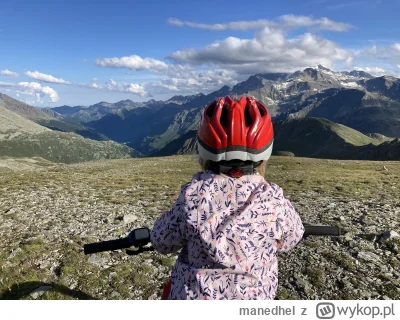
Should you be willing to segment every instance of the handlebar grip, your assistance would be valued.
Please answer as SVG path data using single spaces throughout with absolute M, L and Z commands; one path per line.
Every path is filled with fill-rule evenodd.
M 341 230 L 339 227 L 335 226 L 320 226 L 308 225 L 304 225 L 305 231 L 303 236 L 315 235 L 320 236 L 340 236 L 341 234 Z
M 84 253 L 87 254 L 91 254 L 99 252 L 128 248 L 132 245 L 128 237 L 122 239 L 106 241 L 94 243 L 84 245 Z

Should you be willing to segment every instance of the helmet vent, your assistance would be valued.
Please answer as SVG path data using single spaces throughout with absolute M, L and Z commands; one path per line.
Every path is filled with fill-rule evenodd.
M 213 116 L 216 106 L 217 102 L 216 104 L 216 101 L 210 105 L 209 106 L 206 111 L 206 114 L 211 118 Z
M 220 121 L 221 125 L 225 127 L 228 125 L 228 108 L 224 105 L 222 109 L 222 111 Z
M 265 116 L 267 113 L 266 109 L 265 108 L 265 107 L 258 105 L 258 107 L 261 117 Z
M 248 105 L 247 107 L 246 105 L 244 113 L 245 119 L 245 123 L 247 127 L 250 127 L 252 125 L 253 121 L 250 113 Z

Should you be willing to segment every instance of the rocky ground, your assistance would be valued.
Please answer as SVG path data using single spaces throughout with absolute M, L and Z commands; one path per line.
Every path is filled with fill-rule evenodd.
M 190 155 L 164 158 L 114 160 L 91 162 L 73 165 L 56 165 L 47 161 L 0 158 L 0 293 L 2 299 L 159 299 L 175 259 L 174 255 L 163 256 L 154 252 L 147 252 L 137 256 L 129 256 L 120 251 L 84 256 L 82 246 L 86 243 L 123 237 L 133 228 L 151 226 L 162 210 L 169 207 L 175 199 L 179 186 L 187 181 L 198 168 L 195 160 Z M 281 185 L 300 213 L 303 221 L 313 224 L 339 225 L 349 232 L 340 238 L 311 236 L 304 240 L 291 252 L 279 255 L 279 299 L 400 299 L 400 203 L 399 194 L 400 162 L 339 161 L 281 157 L 273 157 L 268 166 L 266 179 Z

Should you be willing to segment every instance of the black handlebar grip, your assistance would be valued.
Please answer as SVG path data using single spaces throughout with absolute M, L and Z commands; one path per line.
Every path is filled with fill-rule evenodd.
M 320 236 L 340 236 L 341 234 L 341 230 L 339 227 L 335 226 L 320 226 L 308 225 L 304 225 L 305 231 L 303 236 L 315 235 Z
M 126 238 L 119 239 L 117 240 L 113 240 L 101 242 L 93 243 L 84 245 L 84 253 L 87 254 L 91 254 L 99 252 L 128 248 L 131 246 L 131 242 L 128 237 Z

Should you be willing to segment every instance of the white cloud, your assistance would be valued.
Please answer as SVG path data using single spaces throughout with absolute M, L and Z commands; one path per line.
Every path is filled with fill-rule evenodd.
M 39 83 L 35 82 L 20 82 L 17 84 L 0 82 L 0 88 L 4 88 L 8 91 L 14 91 L 18 94 L 28 95 L 36 97 L 38 102 L 43 102 L 43 97 L 48 96 L 51 102 L 57 102 L 59 99 L 58 93 L 53 89 L 47 86 L 43 86 Z
M 373 58 L 377 58 L 381 60 L 392 59 L 399 59 L 400 53 L 400 43 L 394 43 L 394 44 L 387 46 L 380 46 L 374 45 L 368 48 L 356 51 L 355 52 L 356 55 L 366 57 Z
M 335 42 L 321 38 L 310 33 L 304 34 L 298 37 L 289 39 L 282 30 L 267 27 L 256 33 L 254 39 L 242 39 L 234 37 L 229 37 L 224 40 L 217 41 L 201 49 L 196 49 L 190 48 L 175 52 L 168 57 L 177 62 L 185 62 L 194 65 L 215 65 L 221 68 L 230 68 L 240 73 L 281 72 L 285 71 L 290 72 L 312 65 L 320 64 L 331 67 L 335 61 L 344 61 L 348 63 L 352 61 L 352 54 L 348 51 L 339 47 Z
M 129 84 L 123 83 L 122 86 L 122 91 L 125 92 L 129 93 L 133 93 L 142 97 L 147 95 L 146 89 L 141 85 L 132 83 L 127 83 Z
M 370 47 L 364 49 L 358 50 L 354 52 L 358 64 L 369 65 L 373 65 L 380 64 L 379 68 L 385 69 L 385 74 L 394 76 L 398 77 L 400 76 L 397 69 L 397 66 L 400 65 L 400 43 L 395 43 L 388 45 L 384 46 L 380 46 L 374 45 Z
M 57 78 L 51 75 L 47 74 L 41 73 L 37 71 L 31 72 L 33 71 L 29 71 L 24 73 L 29 77 L 40 81 L 52 83 L 63 84 L 70 84 L 72 83 L 61 78 Z
M 1 70 L 0 73 L 0 75 L 5 76 L 18 77 L 18 73 L 11 71 L 7 69 L 3 70 Z
M 392 49 L 394 50 L 394 54 L 397 55 L 399 55 L 400 57 L 400 43 L 395 43 L 394 45 L 393 43 Z
M 129 83 L 121 82 L 123 83 L 118 83 L 112 79 L 109 80 L 109 81 L 104 84 L 106 85 L 99 85 L 95 83 L 87 87 L 100 90 L 104 90 L 116 92 L 129 93 L 135 94 L 142 97 L 148 95 L 148 93 L 145 88 L 145 87 L 139 84 L 133 83 Z
M 144 84 L 146 89 L 153 94 L 159 94 L 171 92 L 178 92 L 184 94 L 189 94 L 202 92 L 204 93 L 213 91 L 219 89 L 224 85 L 233 86 L 240 80 L 245 80 L 233 70 L 205 70 L 201 71 L 188 68 L 185 71 L 178 67 L 179 71 L 174 73 L 171 71 L 168 78 L 159 81 L 151 82 Z
M 325 17 L 318 19 L 314 19 L 308 16 L 284 15 L 279 18 L 279 20 L 284 27 L 295 28 L 299 28 L 303 27 L 315 29 L 320 30 L 326 30 L 340 32 L 345 32 L 354 27 L 349 24 L 334 21 L 329 19 Z
M 381 76 L 386 74 L 387 73 L 385 69 L 377 67 L 363 67 L 365 68 L 359 67 L 354 67 L 355 70 L 359 71 L 363 71 L 371 74 L 372 75 L 377 76 Z
M 220 24 L 205 24 L 179 20 L 180 19 L 170 18 L 167 22 L 171 25 L 182 27 L 187 26 L 192 28 L 196 28 L 210 30 L 242 30 L 240 31 L 255 29 L 260 29 L 266 26 L 271 26 L 275 25 L 273 22 L 265 19 L 260 20 L 246 21 L 241 21 L 231 22 Z
M 59 100 L 59 97 L 57 92 L 53 89 L 47 86 L 43 86 L 39 83 L 35 82 L 21 82 L 17 84 L 22 87 L 25 87 L 26 89 L 24 93 L 27 94 L 35 95 L 38 97 L 42 97 L 47 94 L 50 98 L 51 102 L 55 102 Z
M 162 73 L 168 70 L 168 65 L 164 62 L 156 59 L 150 58 L 143 58 L 139 56 L 136 55 L 126 56 L 118 58 L 119 57 L 110 58 L 96 59 L 96 65 L 101 67 L 120 68 L 125 68 L 132 69 L 138 71 L 148 70 L 157 73 Z
M 173 18 L 167 19 L 169 24 L 181 27 L 187 26 L 188 27 L 209 30 L 238 30 L 242 31 L 249 30 L 261 29 L 265 27 L 270 27 L 284 29 L 310 28 L 318 30 L 326 30 L 340 32 L 347 31 L 353 27 L 352 25 L 331 20 L 325 17 L 318 19 L 314 19 L 308 16 L 284 15 L 279 17 L 277 21 L 273 21 L 265 19 L 256 20 L 240 21 L 231 22 L 216 24 L 207 24 L 184 21 Z

